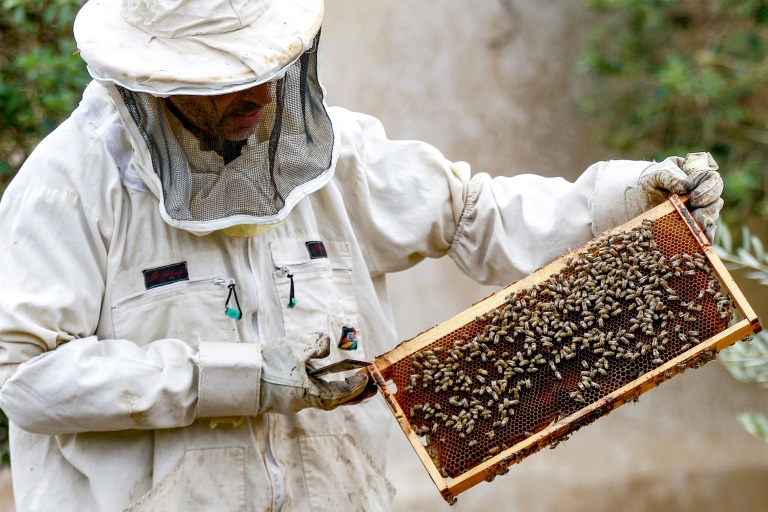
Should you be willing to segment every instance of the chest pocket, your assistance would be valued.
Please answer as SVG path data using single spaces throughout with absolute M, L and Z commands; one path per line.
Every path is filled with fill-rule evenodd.
M 317 361 L 321 364 L 348 358 L 365 360 L 365 333 L 361 330 L 349 245 L 343 242 L 296 239 L 270 242 L 270 248 L 274 267 L 273 278 L 280 304 L 286 334 L 324 331 L 331 337 L 331 354 L 328 359 Z
M 201 341 L 232 341 L 234 325 L 232 320 L 226 316 L 224 307 L 228 293 L 227 282 L 221 257 L 216 251 L 203 251 L 172 259 L 154 261 L 119 272 L 113 284 L 112 318 L 116 337 L 128 339 L 140 344 L 145 344 L 159 339 L 170 338 L 180 339 L 192 344 Z

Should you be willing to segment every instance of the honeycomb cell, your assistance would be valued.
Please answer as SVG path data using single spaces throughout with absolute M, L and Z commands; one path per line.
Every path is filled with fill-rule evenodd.
M 580 410 L 724 330 L 731 318 L 731 300 L 722 289 L 699 244 L 675 211 L 654 221 L 646 220 L 630 230 L 599 239 L 572 255 L 563 267 L 538 284 L 506 296 L 504 303 L 391 366 L 390 374 L 397 387 L 397 401 L 443 476 L 454 478 L 557 421 Z

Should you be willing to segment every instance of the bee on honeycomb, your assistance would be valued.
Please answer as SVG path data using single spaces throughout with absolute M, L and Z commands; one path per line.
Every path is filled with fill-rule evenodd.
M 599 239 L 571 256 L 560 270 L 537 284 L 506 296 L 504 304 L 483 314 L 453 336 L 440 340 L 410 356 L 406 388 L 399 399 L 416 433 L 423 438 L 445 476 L 456 476 L 499 453 L 501 446 L 511 446 L 593 402 L 691 348 L 720 331 L 732 319 L 731 299 L 723 292 L 704 254 L 697 252 L 673 252 L 659 247 L 654 236 L 654 221 L 645 220 L 635 228 Z

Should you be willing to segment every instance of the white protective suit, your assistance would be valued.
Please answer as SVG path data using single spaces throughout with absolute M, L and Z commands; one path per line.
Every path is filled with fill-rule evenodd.
M 125 107 L 117 108 L 106 86 L 92 83 L 75 113 L 40 144 L 3 196 L 0 206 L 0 385 L 0 405 L 11 418 L 12 469 L 19 511 L 254 511 L 387 510 L 395 491 L 384 477 L 387 439 L 394 422 L 380 397 L 329 412 L 311 409 L 292 415 L 258 414 L 261 346 L 289 333 L 325 330 L 332 336 L 332 358 L 370 359 L 393 348 L 396 341 L 384 275 L 406 269 L 425 258 L 450 255 L 462 271 L 482 283 L 506 285 L 621 221 L 622 192 L 649 163 L 620 161 L 594 164 L 575 183 L 529 175 L 492 179 L 485 173 L 471 177 L 468 164 L 448 162 L 436 149 L 417 141 L 389 141 L 377 119 L 330 107 L 337 145 L 334 175 L 324 187 L 299 202 L 283 223 L 253 238 L 230 238 L 217 231 L 203 236 L 169 226 L 161 217 L 146 146 L 129 139 Z M 237 321 L 224 313 L 230 282 L 235 283 L 243 318 Z M 346 352 L 336 346 L 344 326 L 358 329 L 358 349 Z M 322 242 L 328 258 L 312 258 L 306 242 Z M 168 269 L 158 286 L 147 282 L 147 271 Z M 289 308 L 290 272 L 294 277 L 296 307 Z

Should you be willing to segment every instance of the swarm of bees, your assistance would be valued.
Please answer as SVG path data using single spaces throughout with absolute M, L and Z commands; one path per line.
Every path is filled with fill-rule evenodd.
M 658 248 L 653 233 L 653 222 L 647 219 L 630 231 L 613 234 L 576 253 L 561 270 L 538 284 L 506 297 L 504 304 L 475 319 L 475 336 L 464 335 L 450 344 L 435 344 L 411 355 L 409 382 L 403 391 L 413 429 L 431 446 L 444 476 L 454 476 L 483 461 L 667 361 L 715 334 L 732 319 L 732 299 L 720 291 L 720 286 L 703 253 L 679 253 L 667 258 Z M 452 452 L 452 457 L 440 457 L 443 452 Z

